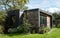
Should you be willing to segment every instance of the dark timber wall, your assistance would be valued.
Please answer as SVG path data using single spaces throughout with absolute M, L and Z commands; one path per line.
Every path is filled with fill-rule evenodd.
M 8 14 L 7 18 L 8 16 L 7 21 L 6 25 L 7 24 L 6 26 L 10 28 L 14 28 L 21 24 L 22 24 L 23 20 L 23 13 L 21 17 L 18 16 L 20 16 L 20 12 L 19 9 L 17 10 L 12 10 L 7 12 L 7 16 Z
M 33 10 L 25 10 L 24 12 L 24 16 L 26 16 L 26 18 L 29 22 L 31 25 L 30 29 L 35 30 L 37 33 L 38 31 L 38 26 L 39 28 L 38 23 L 38 9 L 33 9 L 35 10 L 31 9 Z
M 43 17 L 47 19 L 42 20 L 47 22 L 43 23 L 43 25 L 50 28 L 51 26 L 52 28 L 52 16 L 49 14 L 47 14 L 49 13 L 43 10 L 37 9 L 29 9 L 31 10 L 26 10 L 24 11 L 24 15 L 26 15 L 26 19 L 30 22 L 28 23 L 31 23 L 31 29 L 34 29 L 39 32 L 39 28 L 42 26 L 41 21 L 42 21 L 41 18 L 40 19 L 41 14 L 43 16 L 45 16 Z

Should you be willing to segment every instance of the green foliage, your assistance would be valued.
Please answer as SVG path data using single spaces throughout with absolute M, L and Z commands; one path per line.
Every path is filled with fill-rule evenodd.
M 0 15 L 0 24 L 3 24 L 5 22 L 6 16 L 7 15 L 6 12 L 2 12 L 1 10 Z
M 26 15 L 24 15 L 23 20 L 23 24 L 18 27 L 17 28 L 20 33 L 28 33 L 30 29 L 31 24 L 30 24 L 26 18 Z
M 60 22 L 60 14 L 54 13 L 52 14 L 53 18 L 53 24 L 57 26 L 56 27 L 60 25 L 58 25 Z
M 46 27 L 44 28 L 45 32 L 49 32 L 50 30 L 50 28 L 48 27 Z
M 26 15 L 24 15 L 23 20 L 23 24 L 18 27 L 17 26 L 18 32 L 23 33 L 28 33 L 30 29 L 31 24 L 30 24 L 26 18 Z
M 13 34 L 11 33 L 16 33 L 17 32 L 17 28 L 9 28 L 8 31 L 8 33 Z
M 5 11 L 0 11 L 0 33 L 3 33 L 4 28 L 3 27 L 5 24 L 6 15 L 7 15 Z
M 21 30 L 18 31 L 25 33 L 28 33 L 30 29 L 31 24 L 30 24 L 26 18 L 26 15 L 24 15 L 23 20 L 23 24 L 19 26 L 21 27 L 17 27 Z
M 31 24 L 25 23 L 21 25 L 20 25 L 16 28 L 11 28 L 7 31 L 10 33 L 29 33 L 29 29 L 30 25 Z
M 45 27 L 43 24 L 40 28 L 40 33 L 42 34 L 50 31 L 50 28 L 49 27 Z
M 27 7 L 25 5 L 30 1 L 28 0 L 0 0 L 0 5 L 3 5 L 6 11 L 9 9 L 10 10 L 18 9 L 22 10 Z M 8 7 L 8 8 L 7 9 L 7 7 Z
M 42 24 L 40 28 L 40 32 L 41 34 L 45 33 L 44 27 L 45 29 L 44 24 Z
M 58 24 L 57 27 L 60 28 L 60 24 Z
M 17 28 L 18 29 L 18 33 L 29 33 L 29 25 L 22 25 Z
M 0 25 L 0 33 L 3 33 L 3 27 L 4 26 Z
M 6 18 L 6 14 L 7 15 L 5 11 L 0 11 L 0 33 L 3 33 L 4 28 L 3 27 L 5 24 L 6 19 L 5 21 Z

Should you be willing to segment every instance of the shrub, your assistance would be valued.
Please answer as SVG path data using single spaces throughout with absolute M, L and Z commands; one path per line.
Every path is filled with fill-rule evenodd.
M 3 33 L 3 27 L 4 26 L 0 25 L 0 33 Z
M 22 25 L 18 27 L 17 28 L 18 32 L 21 33 L 28 33 L 29 31 L 29 27 L 31 26 L 27 25 L 23 25 L 25 24 Z
M 23 24 L 22 24 L 15 28 L 11 28 L 7 31 L 10 33 L 28 33 L 30 29 L 31 24 L 30 24 L 26 18 L 23 18 Z
M 27 25 L 21 24 L 23 25 L 20 25 L 16 28 L 9 28 L 8 31 L 10 33 L 29 33 L 29 27 L 31 26 Z
M 45 33 L 44 27 L 45 28 L 44 24 L 42 24 L 40 28 L 40 32 L 41 34 Z
M 50 31 L 50 28 L 49 27 L 45 27 L 43 24 L 40 28 L 40 33 L 42 34 Z
M 8 33 L 13 34 L 11 33 L 16 33 L 17 31 L 17 29 L 15 28 L 9 28 L 8 31 Z
M 7 15 L 6 11 L 0 11 L 0 32 L 3 33 L 4 28 Z
M 59 25 L 58 23 L 57 28 L 60 28 L 60 24 Z
M 0 12 L 0 23 L 1 25 L 4 24 L 7 14 L 6 12 Z
M 48 27 L 46 27 L 44 28 L 45 32 L 49 32 L 50 30 L 50 28 Z

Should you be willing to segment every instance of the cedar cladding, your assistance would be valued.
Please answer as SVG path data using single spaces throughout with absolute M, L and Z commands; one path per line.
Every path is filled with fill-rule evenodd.
M 34 10 L 32 11 L 26 11 L 24 15 L 26 15 L 26 19 L 28 20 L 32 27 L 38 27 L 38 11 L 36 10 L 37 11 Z

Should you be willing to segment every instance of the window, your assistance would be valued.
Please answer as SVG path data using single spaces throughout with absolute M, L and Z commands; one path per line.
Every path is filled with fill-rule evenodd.
M 46 26 L 47 25 L 47 21 L 46 16 L 42 15 L 40 17 L 40 25 L 42 25 Z

